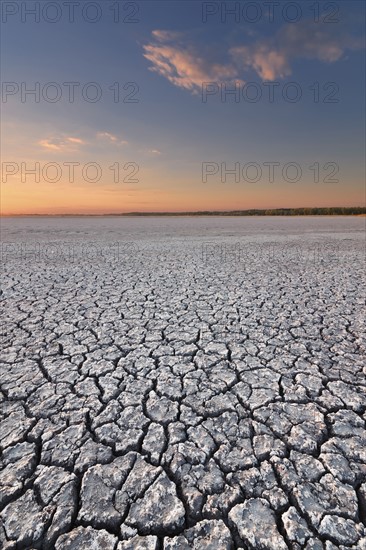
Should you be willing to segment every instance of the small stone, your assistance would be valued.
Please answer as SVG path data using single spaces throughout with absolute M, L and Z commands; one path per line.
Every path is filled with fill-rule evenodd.
M 282 516 L 282 521 L 287 534 L 288 539 L 293 542 L 297 542 L 302 545 L 311 537 L 311 532 L 308 528 L 306 522 L 298 513 L 295 507 L 291 506 Z
M 156 536 L 148 536 L 144 537 L 140 536 L 136 536 L 128 540 L 120 542 L 117 547 L 117 550 L 156 550 L 158 544 L 158 540 Z
M 153 391 L 151 391 L 148 400 L 146 404 L 146 410 L 148 415 L 152 420 L 161 424 L 166 424 L 173 421 L 177 420 L 178 412 L 178 404 L 165 397 L 160 397 Z
M 23 496 L 7 505 L 1 514 L 4 524 L 6 534 L 9 539 L 16 540 L 18 544 L 26 545 L 30 545 L 34 542 L 39 541 L 44 533 L 45 527 L 49 520 L 51 513 L 51 508 L 45 508 L 42 510 L 38 505 L 36 501 L 32 490 L 28 490 Z
M 349 545 L 355 543 L 360 537 L 362 533 L 360 529 L 352 520 L 343 518 L 335 515 L 326 515 L 321 522 L 319 528 L 319 533 L 324 536 L 332 539 L 336 541 L 340 544 L 345 544 Z
M 104 530 L 96 530 L 89 526 L 87 528 L 79 527 L 68 533 L 60 536 L 56 541 L 55 550 L 102 550 L 112 550 L 116 544 L 118 539 L 113 535 Z
M 183 505 L 176 495 L 176 490 L 174 485 L 163 472 L 149 488 L 141 499 L 132 504 L 127 518 L 126 523 L 136 528 L 142 533 L 147 533 L 166 534 L 173 533 L 182 528 L 184 522 L 185 510 Z
M 257 499 L 250 499 L 243 504 L 239 504 L 232 509 L 229 514 L 230 521 L 235 525 L 242 540 L 247 544 L 257 549 L 270 550 L 288 550 L 287 545 L 277 528 L 275 516 L 267 501 L 258 497 Z

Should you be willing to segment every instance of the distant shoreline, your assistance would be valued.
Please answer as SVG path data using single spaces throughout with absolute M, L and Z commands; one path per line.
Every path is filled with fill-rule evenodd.
M 215 211 L 159 212 L 139 212 L 117 213 L 95 214 L 84 214 L 80 213 L 70 214 L 2 214 L 1 218 L 14 217 L 55 217 L 60 218 L 83 217 L 179 217 L 211 217 L 215 216 L 230 217 L 255 217 L 278 216 L 284 217 L 323 216 L 366 216 L 366 207 L 330 207 L 328 208 L 302 208 L 280 209 L 256 209 L 228 211 Z

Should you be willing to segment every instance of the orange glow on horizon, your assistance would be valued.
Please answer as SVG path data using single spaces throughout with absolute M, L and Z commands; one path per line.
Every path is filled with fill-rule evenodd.
M 55 186 L 48 183 L 34 184 L 11 181 L 2 185 L 1 202 L 1 216 L 18 215 L 49 215 L 82 214 L 101 215 L 134 212 L 173 212 L 219 211 L 284 208 L 365 206 L 361 187 L 350 188 L 345 201 L 343 186 L 334 187 L 331 193 L 326 186 L 314 189 L 314 193 L 309 193 L 309 185 L 295 186 L 288 184 L 278 185 L 276 193 L 273 186 L 244 185 L 216 184 L 188 184 L 184 181 L 176 182 L 174 187 L 166 183 L 159 182 L 159 186 L 136 184 L 127 188 L 116 185 L 101 186 L 84 184 L 67 184 Z

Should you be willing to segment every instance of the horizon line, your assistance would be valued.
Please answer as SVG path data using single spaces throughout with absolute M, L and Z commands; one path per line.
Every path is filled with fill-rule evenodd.
M 27 213 L 20 213 L 0 214 L 2 218 L 11 217 L 128 217 L 137 216 L 141 217 L 158 216 L 251 216 L 287 216 L 291 215 L 295 216 L 320 215 L 366 215 L 366 206 L 358 206 L 346 207 L 338 206 L 336 207 L 308 207 L 286 208 L 247 209 L 245 210 L 218 210 L 178 211 L 140 211 L 124 212 L 90 213 Z

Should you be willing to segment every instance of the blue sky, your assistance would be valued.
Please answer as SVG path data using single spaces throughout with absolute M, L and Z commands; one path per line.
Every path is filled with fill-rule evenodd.
M 23 103 L 20 92 L 8 95 L 5 104 L 3 91 L 3 161 L 32 163 L 96 162 L 103 168 L 103 177 L 95 184 L 83 181 L 80 173 L 72 183 L 63 176 L 55 185 L 45 181 L 20 181 L 20 170 L 3 181 L 3 212 L 8 213 L 52 212 L 98 212 L 140 210 L 185 210 L 314 206 L 362 205 L 364 200 L 365 56 L 364 37 L 365 3 L 357 1 L 338 1 L 339 11 L 332 16 L 328 2 L 319 2 L 320 22 L 314 22 L 313 1 L 296 1 L 298 21 L 290 24 L 281 12 L 288 2 L 281 1 L 274 9 L 274 21 L 270 22 L 265 1 L 256 1 L 262 14 L 257 22 L 248 23 L 242 10 L 246 3 L 242 0 L 238 20 L 228 14 L 226 23 L 221 21 L 221 13 L 236 2 L 158 1 L 121 2 L 121 21 L 113 22 L 112 2 L 102 0 L 100 21 L 93 23 L 82 20 L 81 9 L 87 2 L 75 6 L 75 23 L 70 23 L 65 5 L 59 22 L 51 23 L 40 14 L 40 22 L 34 22 L 30 14 L 21 22 L 21 2 L 8 2 L 20 9 L 15 15 L 2 14 L 2 81 L 30 87 L 56 82 L 62 91 L 60 102 L 52 103 L 41 98 L 38 104 L 29 95 Z M 271 185 L 265 176 L 255 183 L 227 178 L 226 183 L 221 182 L 221 170 L 202 184 L 201 175 L 203 162 L 228 165 L 254 163 L 279 162 L 279 177 Z M 109 166 L 114 162 L 139 164 L 138 183 L 113 183 Z M 322 167 L 331 161 L 339 166 L 338 183 L 314 183 L 310 168 L 316 161 Z M 241 95 L 237 104 L 230 95 L 223 103 L 219 92 L 202 101 L 202 82 L 214 82 L 217 88 L 236 85 Z M 302 167 L 302 177 L 298 183 L 288 183 L 281 175 L 282 166 L 295 161 Z M 85 83 L 96 82 L 104 95 L 96 104 L 86 101 L 79 92 Z M 111 87 L 116 82 L 120 83 L 122 98 L 138 86 L 137 103 L 114 102 Z M 257 103 L 246 102 L 241 93 L 251 82 L 264 94 Z M 282 92 L 291 81 L 303 95 L 297 103 L 283 100 Z M 79 82 L 74 103 L 69 103 L 66 82 Z M 320 87 L 320 101 L 315 104 L 312 86 L 317 81 Z M 138 6 L 135 23 L 122 22 L 122 18 L 135 11 Z M 276 84 L 274 102 L 268 102 L 268 87 Z M 323 99 L 333 91 L 337 103 L 324 103 Z M 217 10 L 203 22 L 203 13 Z M 285 14 L 293 18 L 297 13 L 290 8 Z M 128 82 L 136 84 L 123 91 L 123 86 Z M 325 17 L 339 22 L 326 22 Z

